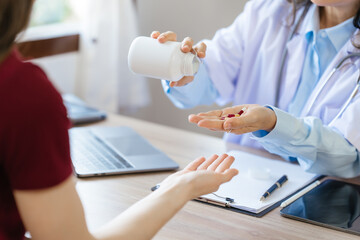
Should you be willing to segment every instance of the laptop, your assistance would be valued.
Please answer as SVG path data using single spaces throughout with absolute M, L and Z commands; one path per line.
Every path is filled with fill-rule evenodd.
M 106 119 L 106 113 L 97 109 L 91 107 L 86 104 L 86 103 L 76 96 L 72 94 L 62 94 L 63 102 L 67 110 L 68 116 L 73 125 L 88 123 L 90 123 L 100 121 Z
M 106 127 L 100 126 L 98 127 L 87 127 L 73 128 L 69 130 L 71 155 L 75 172 L 78 177 L 87 177 L 145 172 L 172 170 L 178 169 L 179 165 L 162 152 L 154 147 L 150 143 L 131 128 L 123 126 L 119 127 Z

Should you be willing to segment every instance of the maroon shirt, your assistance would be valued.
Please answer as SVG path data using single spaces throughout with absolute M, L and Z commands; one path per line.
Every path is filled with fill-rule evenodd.
M 25 63 L 20 60 L 16 51 L 12 51 L 8 57 L 0 64 L 0 240 L 15 239 L 23 239 L 25 230 L 17 208 L 13 193 L 14 190 L 31 190 L 48 188 L 60 183 L 69 177 L 72 171 L 69 148 L 68 128 L 70 124 L 60 95 L 40 68 L 30 63 Z

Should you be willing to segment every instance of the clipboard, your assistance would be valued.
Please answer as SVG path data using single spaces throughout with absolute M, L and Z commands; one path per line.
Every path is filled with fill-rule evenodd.
M 302 187 L 292 194 L 282 199 L 258 213 L 256 213 L 237 208 L 235 208 L 228 204 L 225 204 L 221 202 L 210 201 L 206 199 L 197 198 L 192 200 L 208 205 L 220 208 L 227 210 L 244 214 L 260 218 L 261 217 L 262 217 L 274 209 L 280 206 L 282 202 L 289 198 L 293 195 L 297 193 L 311 184 L 317 180 L 324 178 L 324 176 L 322 175 L 318 175 L 310 182 Z
M 279 207 L 282 201 L 280 201 L 276 203 L 262 211 L 258 213 L 253 213 L 255 212 L 248 211 L 241 209 L 235 208 L 228 205 L 221 204 L 207 201 L 199 199 L 194 199 L 194 201 L 197 201 L 202 203 L 208 205 L 224 209 L 231 211 L 248 215 L 259 218 L 262 217 L 269 212 L 278 207 Z
M 316 180 L 322 178 L 322 176 L 306 172 L 298 165 L 282 161 L 266 158 L 240 151 L 232 151 L 227 154 L 234 156 L 235 160 L 232 166 L 239 170 L 239 174 L 229 182 L 222 185 L 217 192 L 205 195 L 193 200 L 206 204 L 232 211 L 245 214 L 256 217 L 261 217 L 279 206 L 286 199 L 302 189 Z M 260 198 L 265 191 L 280 177 L 286 174 L 290 180 L 277 190 L 264 202 L 260 202 Z M 249 170 L 256 168 L 258 170 L 261 168 L 269 173 L 268 178 L 258 179 L 253 176 L 249 176 Z M 232 202 L 227 200 L 234 200 Z

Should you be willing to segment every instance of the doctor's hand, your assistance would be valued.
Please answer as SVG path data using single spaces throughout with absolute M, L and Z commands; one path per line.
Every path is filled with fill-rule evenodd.
M 160 189 L 165 190 L 171 188 L 175 188 L 179 190 L 180 194 L 186 194 L 188 200 L 195 198 L 202 195 L 217 191 L 221 184 L 229 181 L 238 174 L 238 170 L 230 167 L 234 161 L 234 157 L 226 154 L 219 155 L 214 155 L 207 159 L 201 157 L 195 160 L 189 164 L 182 170 L 167 177 L 160 185 L 161 185 Z
M 204 113 L 194 114 L 189 115 L 189 122 L 195 123 L 200 127 L 207 128 L 214 131 L 223 131 L 230 132 L 236 134 L 242 134 L 256 131 L 260 130 L 264 130 L 270 132 L 275 126 L 277 120 L 276 115 L 272 109 L 255 104 L 249 104 L 245 105 L 241 105 L 227 108 L 220 110 L 216 110 Z
M 192 52 L 196 51 L 199 58 L 204 58 L 206 54 L 206 44 L 202 42 L 197 44 L 193 47 L 194 42 L 193 41 L 190 37 L 186 37 L 182 42 L 181 50 L 185 53 Z M 168 41 L 177 41 L 177 37 L 176 33 L 170 31 L 162 33 L 155 31 L 151 32 L 151 37 L 158 40 L 160 43 L 164 43 Z M 177 87 L 183 86 L 193 81 L 195 77 L 191 76 L 186 76 L 184 77 L 178 81 L 171 81 L 170 83 L 170 87 L 172 87 L 179 86 Z

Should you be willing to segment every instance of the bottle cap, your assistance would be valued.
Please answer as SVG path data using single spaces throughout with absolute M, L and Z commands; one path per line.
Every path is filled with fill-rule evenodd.
M 197 72 L 199 68 L 200 63 L 197 57 L 192 53 L 186 53 L 184 60 L 183 67 L 183 72 L 184 76 L 194 76 Z

